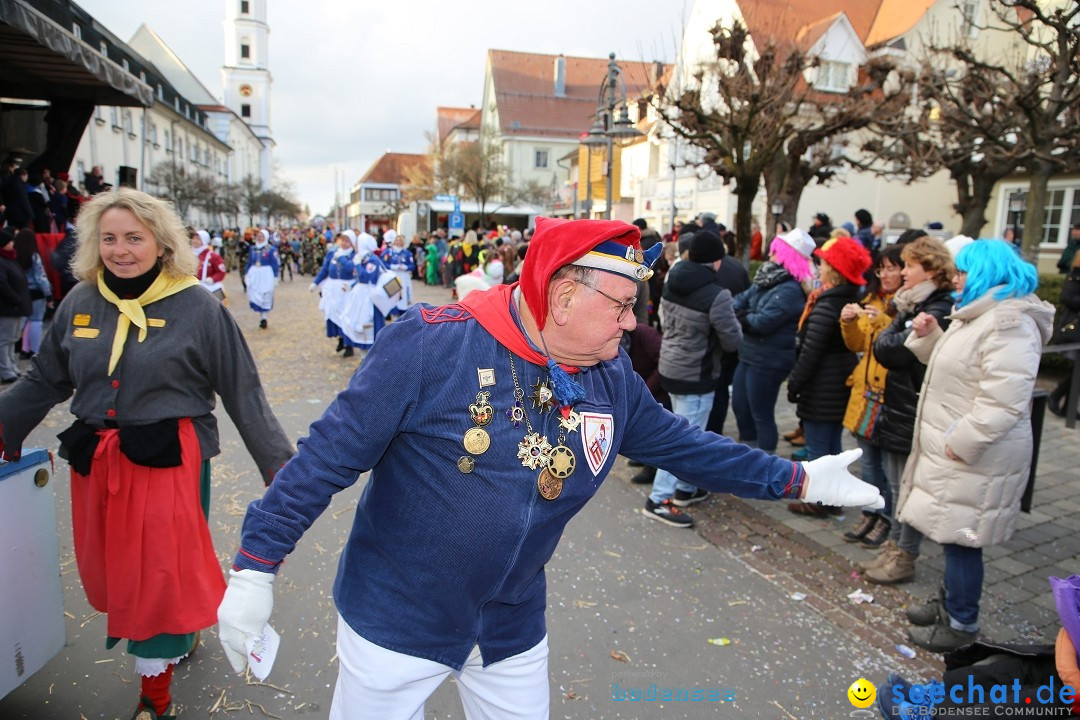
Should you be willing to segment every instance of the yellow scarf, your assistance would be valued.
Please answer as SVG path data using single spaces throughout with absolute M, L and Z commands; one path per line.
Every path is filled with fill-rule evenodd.
M 108 374 L 112 374 L 122 354 L 131 323 L 139 327 L 138 342 L 143 342 L 147 334 L 147 322 L 143 307 L 161 299 L 166 298 L 198 283 L 193 276 L 177 278 L 161 273 L 144 293 L 135 299 L 121 299 L 105 285 L 103 269 L 98 274 L 97 283 L 98 289 L 104 299 L 116 306 L 120 313 L 113 341 L 108 370 Z

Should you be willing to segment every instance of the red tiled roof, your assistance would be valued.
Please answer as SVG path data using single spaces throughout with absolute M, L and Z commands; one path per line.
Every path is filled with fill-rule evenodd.
M 554 84 L 555 63 L 559 56 L 501 50 L 489 50 L 489 61 L 502 134 L 509 135 L 529 135 L 576 139 L 591 127 L 596 111 L 600 86 L 606 76 L 608 59 L 565 56 L 565 96 L 556 96 Z M 632 101 L 653 84 L 669 67 L 659 63 L 618 61 L 622 78 L 626 84 L 627 97 Z
M 437 122 L 438 138 L 440 142 L 446 139 L 450 132 L 457 128 L 470 129 L 480 129 L 481 111 L 475 108 L 463 108 L 437 107 Z
M 405 174 L 407 168 L 427 163 L 427 156 L 419 154 L 398 153 L 388 152 L 379 158 L 368 170 L 361 179 L 361 183 L 372 183 L 407 184 L 407 179 Z
M 739 6 L 748 30 L 753 38 L 767 38 L 780 43 L 795 41 L 803 29 L 816 24 L 841 12 L 845 14 L 860 38 L 866 38 L 880 7 L 892 0 L 817 0 L 811 3 L 804 0 L 744 0 Z

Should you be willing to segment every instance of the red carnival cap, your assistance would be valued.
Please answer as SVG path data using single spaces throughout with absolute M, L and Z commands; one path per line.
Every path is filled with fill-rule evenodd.
M 520 276 L 521 291 L 540 329 L 544 329 L 548 307 L 548 282 L 557 270 L 570 264 L 599 269 L 625 276 L 636 281 L 645 280 L 652 274 L 650 267 L 655 258 L 646 259 L 640 245 L 640 232 L 637 227 L 620 221 L 581 219 L 577 220 L 539 217 Z
M 860 242 L 849 237 L 842 237 L 829 240 L 820 248 L 814 251 L 814 255 L 824 260 L 852 284 L 859 286 L 867 283 L 863 275 L 871 266 L 872 262 L 870 254 Z

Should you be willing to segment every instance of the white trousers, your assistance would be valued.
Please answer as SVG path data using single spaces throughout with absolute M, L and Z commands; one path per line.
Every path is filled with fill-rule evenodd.
M 330 720 L 355 720 L 371 718 L 381 720 L 423 720 L 425 702 L 446 677 L 452 674 L 456 680 L 467 720 L 547 720 L 549 716 L 550 692 L 547 668 L 548 651 L 547 636 L 531 649 L 484 668 L 479 649 L 474 648 L 461 672 L 439 663 L 389 650 L 365 640 L 349 627 L 339 614 L 337 636 L 339 672 L 329 716 Z

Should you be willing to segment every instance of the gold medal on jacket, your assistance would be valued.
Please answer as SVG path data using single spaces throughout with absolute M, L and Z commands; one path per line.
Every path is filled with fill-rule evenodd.
M 563 488 L 563 482 L 562 478 L 553 475 L 547 467 L 539 473 L 537 480 L 537 485 L 540 496 L 545 500 L 552 501 L 559 497 Z
M 463 445 L 468 452 L 475 455 L 483 454 L 490 446 L 490 436 L 485 430 L 479 427 L 474 427 L 465 432 L 463 440 Z

